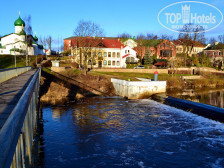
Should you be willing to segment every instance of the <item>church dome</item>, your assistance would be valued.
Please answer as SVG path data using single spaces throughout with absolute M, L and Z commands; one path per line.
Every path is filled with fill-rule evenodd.
M 23 30 L 18 34 L 21 35 L 26 35 L 25 31 Z
M 36 35 L 36 33 L 34 39 L 33 37 L 34 41 L 38 41 L 38 39 Z
M 20 15 L 19 17 L 14 23 L 15 26 L 25 26 L 25 22 L 20 18 Z

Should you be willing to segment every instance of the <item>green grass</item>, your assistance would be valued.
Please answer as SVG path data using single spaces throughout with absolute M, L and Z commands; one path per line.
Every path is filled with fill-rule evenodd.
M 105 76 L 116 77 L 120 79 L 127 80 L 129 79 L 133 81 L 137 81 L 136 77 L 141 78 L 153 79 L 154 78 L 154 74 L 144 73 L 135 73 L 119 72 L 104 72 L 96 71 L 94 72 L 89 72 L 89 74 L 94 75 L 101 76 Z M 168 80 L 173 76 L 170 74 L 159 74 L 158 76 L 159 80 Z M 176 77 L 185 76 L 189 76 L 189 74 L 175 74 L 174 76 Z
M 0 69 L 13 68 L 15 67 L 15 56 L 11 55 L 0 55 Z M 22 67 L 26 66 L 26 56 L 16 56 L 16 66 L 18 67 Z M 30 61 L 29 66 L 32 66 L 32 64 L 36 59 L 36 57 L 34 56 L 29 56 Z

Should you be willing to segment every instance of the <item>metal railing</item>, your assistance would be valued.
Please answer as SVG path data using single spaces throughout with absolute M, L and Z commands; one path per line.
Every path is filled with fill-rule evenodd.
M 26 89 L 15 107 L 9 117 L 0 131 L 0 168 L 6 168 L 10 167 L 15 168 L 13 167 L 20 168 L 28 167 L 32 164 L 31 157 L 31 153 L 33 142 L 33 137 L 36 126 L 37 107 L 39 91 L 39 85 L 40 81 L 41 69 L 39 68 L 36 72 L 27 88 Z
M 0 70 L 0 83 L 4 82 L 12 78 L 21 74 L 30 70 L 31 69 L 33 68 L 31 67 L 19 67 L 17 68 L 1 69 Z

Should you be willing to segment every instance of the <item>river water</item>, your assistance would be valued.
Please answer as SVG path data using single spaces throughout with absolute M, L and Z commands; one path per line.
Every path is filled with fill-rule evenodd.
M 187 112 L 148 99 L 138 100 L 127 100 L 117 97 L 104 98 L 106 97 L 87 98 L 81 102 L 57 107 L 46 107 L 42 109 L 43 115 L 43 131 L 40 139 L 39 156 L 39 167 L 52 168 L 68 168 L 72 167 L 83 168 L 99 168 L 103 167 L 110 168 L 118 167 L 131 168 L 149 168 L 153 167 L 166 168 L 191 168 L 195 167 L 208 168 L 219 168 L 224 167 L 224 124 Z

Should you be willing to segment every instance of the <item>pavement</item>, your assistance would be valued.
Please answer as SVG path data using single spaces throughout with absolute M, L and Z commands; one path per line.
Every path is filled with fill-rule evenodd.
M 6 122 L 12 111 L 21 97 L 25 90 L 29 84 L 31 80 L 37 69 L 33 69 L 9 80 L 0 84 L 0 131 L 3 126 L 5 122 Z

